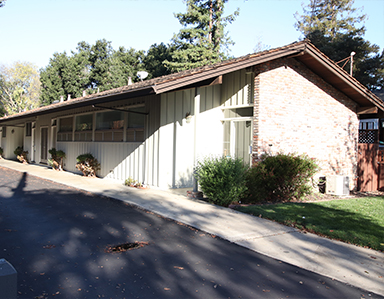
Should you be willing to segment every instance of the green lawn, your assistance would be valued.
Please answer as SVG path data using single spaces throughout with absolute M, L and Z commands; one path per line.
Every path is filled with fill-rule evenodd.
M 384 251 L 384 197 L 367 197 L 365 198 L 356 198 L 306 203 L 289 203 L 258 205 L 237 208 L 238 211 L 273 220 L 286 225 L 308 230 L 308 231 L 334 239 L 381 251 Z

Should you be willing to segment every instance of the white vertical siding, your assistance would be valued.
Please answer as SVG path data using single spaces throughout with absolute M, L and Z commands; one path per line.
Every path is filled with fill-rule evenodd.
M 253 103 L 252 91 L 253 89 L 253 74 L 247 73 L 245 69 L 231 73 L 227 74 L 223 76 L 222 93 L 222 102 L 226 106 L 243 106 L 248 105 Z
M 163 94 L 161 98 L 161 117 L 159 134 L 160 138 L 159 145 L 159 167 L 161 173 L 159 186 L 163 188 L 171 188 L 192 187 L 193 183 L 193 171 L 195 160 L 199 157 L 214 155 L 220 155 L 222 152 L 222 142 L 223 134 L 221 121 L 222 115 L 220 107 L 220 85 L 212 86 L 195 89 L 191 89 Z M 188 113 L 192 116 L 191 121 L 187 123 L 186 116 Z M 196 106 L 199 111 L 194 111 Z
M 197 124 L 197 143 L 196 158 L 203 158 L 209 156 L 223 155 L 223 125 L 221 121 L 223 117 L 223 113 L 220 106 L 221 91 L 221 87 L 219 84 L 214 86 L 200 88 L 200 100 L 201 98 L 199 120 Z
M 129 177 L 131 177 L 141 182 L 145 181 L 143 174 L 144 173 L 141 161 L 143 161 L 144 151 L 144 144 L 138 143 L 92 142 L 57 142 L 57 148 L 65 152 L 66 156 L 64 168 L 69 171 L 80 173 L 75 167 L 77 156 L 87 153 L 91 153 L 101 164 L 101 170 L 96 174 L 99 176 L 115 179 L 122 182 Z
M 14 153 L 15 149 L 19 146 L 23 146 L 23 138 L 24 128 L 16 127 L 10 127 L 12 126 L 4 128 L 2 129 L 6 129 L 6 137 L 2 139 L 2 147 L 4 152 L 3 154 L 4 158 L 8 159 L 12 159 L 14 160 L 16 159 L 16 155 Z

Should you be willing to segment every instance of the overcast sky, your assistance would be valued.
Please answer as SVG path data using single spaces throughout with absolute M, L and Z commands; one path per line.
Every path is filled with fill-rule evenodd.
M 182 0 L 27 0 L 7 0 L 4 7 L 0 8 L 0 64 L 10 64 L 16 61 L 27 61 L 35 64 L 39 67 L 45 67 L 54 53 L 75 50 L 78 42 L 83 41 L 94 44 L 96 40 L 104 38 L 112 43 L 113 48 L 117 50 L 121 46 L 138 50 L 148 50 L 153 43 L 169 43 L 173 35 L 178 32 L 181 27 L 178 21 L 173 14 L 186 11 L 186 7 Z M 226 27 L 230 36 L 236 44 L 230 48 L 233 56 L 237 57 L 251 53 L 259 41 L 273 48 L 282 46 L 298 40 L 302 36 L 294 27 L 295 21 L 294 12 L 303 13 L 301 3 L 308 4 L 310 0 L 229 0 L 226 6 L 226 14 L 232 13 L 236 8 L 240 7 L 240 15 L 234 23 Z M 355 0 L 355 8 L 364 7 L 363 11 L 369 18 L 365 25 L 367 29 L 365 39 L 380 46 L 382 52 L 384 45 L 384 0 Z

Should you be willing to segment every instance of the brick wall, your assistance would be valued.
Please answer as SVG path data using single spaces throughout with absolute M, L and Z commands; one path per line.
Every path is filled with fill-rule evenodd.
M 358 120 L 355 103 L 343 94 L 324 81 L 296 60 L 292 59 L 281 59 L 256 67 L 254 100 L 253 161 L 257 161 L 258 157 L 265 152 L 274 153 L 279 152 L 305 154 L 318 160 L 321 170 L 317 176 L 340 174 L 349 176 L 351 189 L 356 188 Z

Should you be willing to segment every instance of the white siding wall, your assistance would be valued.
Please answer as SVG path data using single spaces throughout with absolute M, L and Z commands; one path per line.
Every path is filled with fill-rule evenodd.
M 253 74 L 247 73 L 245 69 L 244 69 L 223 76 L 222 93 L 222 102 L 226 107 L 231 106 L 245 106 L 253 103 Z
M 91 153 L 102 165 L 101 169 L 97 174 L 97 175 L 118 180 L 122 182 L 129 177 L 135 178 L 141 182 L 146 182 L 144 175 L 143 166 L 145 154 L 143 143 L 135 143 L 98 142 L 57 142 L 57 148 L 64 151 L 66 155 L 64 168 L 69 171 L 80 173 L 75 167 L 77 156 L 87 153 Z
M 159 155 L 161 158 L 159 162 L 159 167 L 161 174 L 158 185 L 162 188 L 170 188 L 193 187 L 193 170 L 196 159 L 207 156 L 214 155 L 222 155 L 223 126 L 220 120 L 222 117 L 222 112 L 220 108 L 220 85 L 206 87 L 195 89 L 191 89 L 164 94 L 161 98 L 161 107 Z M 192 116 L 191 121 L 187 123 L 186 116 L 188 113 Z
M 6 137 L 2 139 L 2 147 L 4 152 L 3 155 L 4 158 L 9 159 L 15 160 L 17 159 L 15 153 L 14 155 L 14 150 L 19 146 L 23 146 L 23 132 L 24 132 L 23 128 L 17 127 L 13 127 L 9 126 L 11 127 L 6 127 Z

